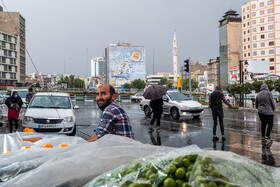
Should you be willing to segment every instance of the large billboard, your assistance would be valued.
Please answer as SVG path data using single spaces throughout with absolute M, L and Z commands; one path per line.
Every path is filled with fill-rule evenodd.
M 144 47 L 139 47 L 133 46 L 129 47 L 115 46 L 110 46 L 109 49 L 109 83 L 113 85 L 120 86 L 120 85 L 131 81 L 134 79 L 145 79 L 146 77 L 146 57 Z

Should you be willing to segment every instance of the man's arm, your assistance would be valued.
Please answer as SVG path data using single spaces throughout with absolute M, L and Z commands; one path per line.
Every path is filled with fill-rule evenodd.
M 231 107 L 231 104 L 227 101 L 225 99 L 224 95 L 222 94 L 223 101 L 227 106 Z

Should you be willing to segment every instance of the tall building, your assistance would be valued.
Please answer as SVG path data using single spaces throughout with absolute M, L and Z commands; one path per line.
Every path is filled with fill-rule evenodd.
M 211 84 L 212 86 L 212 88 L 214 88 L 219 85 L 220 85 L 220 64 L 219 57 L 215 58 L 217 59 L 210 59 L 207 64 L 207 72 L 208 84 Z M 213 91 L 215 90 L 210 90 Z
M 11 38 L 15 36 L 17 37 L 16 43 L 17 42 L 15 50 L 13 47 L 14 54 L 15 52 L 16 62 L 16 70 L 15 74 L 17 82 L 17 86 L 22 86 L 25 84 L 26 66 L 26 59 L 25 48 L 26 44 L 25 39 L 25 19 L 21 16 L 19 12 L 3 12 L 3 9 L 0 5 L 0 31 L 4 33 L 6 33 L 7 37 L 10 36 L 10 39 Z M 1 48 L 4 53 L 4 57 L 7 59 L 10 59 L 10 61 L 14 61 L 9 56 L 5 56 L 5 50 L 3 49 L 3 42 L 4 42 L 7 48 L 8 45 L 13 46 L 15 44 L 10 42 L 12 41 L 7 38 L 7 40 L 6 41 L 4 37 L 4 41 L 2 42 L 2 48 Z M 1 61 L 1 64 L 3 64 L 3 61 Z M 9 64 L 13 66 L 15 65 L 13 64 Z M 2 82 L 2 77 L 1 80 Z
M 177 47 L 178 47 L 177 45 L 176 32 L 174 32 L 173 43 L 173 68 L 174 82 L 177 82 L 178 72 L 178 67 L 177 62 L 178 64 L 178 59 L 177 54 L 178 56 L 178 51 Z
M 117 44 L 110 44 L 110 46 L 105 49 L 106 73 L 105 82 L 110 84 L 116 87 L 120 87 L 126 83 L 129 83 L 135 79 L 141 79 L 146 80 L 146 59 L 145 48 L 142 46 L 132 46 L 128 43 L 119 43 Z
M 103 57 L 98 57 L 96 58 L 92 58 L 91 63 L 91 77 L 97 77 L 103 75 L 105 75 L 105 62 Z
M 269 74 L 275 74 L 280 75 L 280 0 L 252 0 L 242 5 L 242 31 L 243 53 L 243 60 L 260 60 L 269 62 Z M 244 79 L 248 80 L 246 73 Z M 246 72 L 246 66 L 243 70 Z
M 237 13 L 233 10 L 228 10 L 223 17 L 219 22 L 219 40 L 220 44 L 219 48 L 220 56 L 220 84 L 223 88 L 224 87 L 233 81 L 236 76 L 237 76 L 235 70 L 236 72 L 237 67 L 239 64 L 239 60 L 242 59 L 242 54 L 241 31 L 241 19 Z

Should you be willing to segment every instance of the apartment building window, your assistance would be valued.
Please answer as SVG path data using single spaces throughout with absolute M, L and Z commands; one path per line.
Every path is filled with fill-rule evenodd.
M 268 20 L 269 21 L 273 21 L 273 17 L 269 17 Z
M 265 61 L 265 59 L 261 59 L 261 61 Z
M 252 9 L 255 9 L 256 7 L 256 5 L 254 3 L 252 6 Z
M 243 35 L 246 35 L 246 31 L 242 32 L 245 34 Z
M 247 14 L 247 18 L 249 18 L 249 14 Z
M 250 52 L 249 51 L 248 56 L 250 56 Z
M 8 55 L 8 51 L 7 50 L 3 50 L 4 52 L 4 56 L 7 56 Z
M 250 31 L 250 30 L 248 30 L 247 32 L 249 35 Z
M 274 54 L 274 50 L 269 50 L 269 54 Z
M 246 57 L 246 53 L 244 53 L 244 57 Z
M 247 24 L 248 27 L 250 25 L 248 21 Z
M 246 50 L 246 46 L 244 46 L 244 50 Z
M 272 13 L 273 11 L 273 9 L 270 9 L 269 8 L 268 13 Z
M 2 72 L 2 78 L 6 78 L 6 73 L 4 72 Z
M 4 65 L 4 71 L 8 71 L 8 69 L 7 65 Z
M 253 52 L 253 55 L 256 56 L 257 54 L 257 52 Z
M 256 28 L 253 28 L 253 32 L 256 32 Z
M 264 3 L 260 3 L 260 7 L 263 7 L 264 5 Z
M 263 15 L 264 13 L 264 11 L 260 11 L 260 15 Z
M 245 20 L 245 16 L 243 16 L 243 20 Z
M 269 61 L 270 62 L 274 62 L 274 58 L 270 58 Z
M 253 24 L 256 24 L 256 20 L 253 20 Z
M 264 47 L 265 45 L 265 43 L 261 43 L 261 46 Z
M 270 41 L 272 42 L 269 42 L 269 46 L 273 46 L 274 45 L 274 41 Z
M 260 30 L 263 31 L 266 29 L 264 27 L 260 27 Z
M 269 31 L 270 30 L 274 28 L 273 25 L 269 25 L 271 26 L 268 26 Z
M 244 42 L 246 42 L 246 38 L 244 38 Z
M 2 57 L 2 63 L 6 63 L 6 58 L 4 57 Z
M 263 23 L 264 21 L 264 19 L 261 19 L 260 22 Z
M 261 39 L 264 39 L 265 37 L 264 33 L 262 36 L 261 34 Z
M 3 34 L 4 40 L 7 41 L 8 39 L 7 35 L 5 34 Z
M 269 38 L 275 37 L 274 36 L 274 34 L 272 32 L 270 35 L 269 33 Z
M 265 51 L 261 51 L 261 55 L 265 55 Z
M 246 27 L 246 24 L 244 22 L 243 27 Z
M 248 49 L 250 49 L 250 45 L 248 45 Z
M 256 14 L 254 11 L 252 14 L 253 17 L 257 15 Z
M 272 1 L 268 1 L 268 5 L 272 5 L 274 3 Z
M 249 36 L 247 40 L 250 41 L 250 37 Z
M 2 42 L 2 48 L 6 48 L 6 43 L 4 42 Z
M 256 36 L 253 36 L 253 40 L 256 40 Z
M 274 70 L 274 66 L 270 66 L 270 70 Z
M 256 48 L 257 46 L 257 44 L 253 44 L 253 48 Z

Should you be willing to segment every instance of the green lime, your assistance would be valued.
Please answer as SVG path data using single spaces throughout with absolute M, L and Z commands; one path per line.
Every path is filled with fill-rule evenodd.
M 176 181 L 175 183 L 174 179 L 170 178 L 166 178 L 164 181 L 164 187 L 176 187 Z
M 185 178 L 188 182 L 191 172 L 189 171 L 187 171 L 185 175 Z
M 189 165 L 189 167 L 187 168 L 188 169 L 186 170 L 191 172 L 193 168 L 193 164 Z
M 189 168 L 187 167 L 191 164 L 189 160 L 190 159 L 185 158 L 183 160 L 184 167 L 187 168 Z
M 184 182 L 183 180 L 179 179 L 176 180 L 177 187 L 182 187 L 182 186 Z
M 185 176 L 185 169 L 183 168 L 178 168 L 175 173 L 176 178 L 181 179 Z
M 209 187 L 217 187 L 217 184 L 213 181 L 211 181 L 208 183 Z
M 189 182 L 184 182 L 182 186 L 183 187 L 192 187 L 187 183 Z
M 196 160 L 198 156 L 199 155 L 194 154 L 196 155 L 189 155 L 189 160 L 194 163 Z
M 166 167 L 166 172 L 169 174 L 173 174 L 176 170 L 177 169 L 176 166 L 170 163 L 170 165 L 169 163 Z

